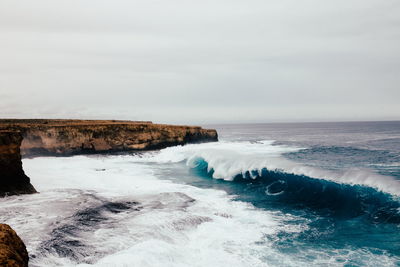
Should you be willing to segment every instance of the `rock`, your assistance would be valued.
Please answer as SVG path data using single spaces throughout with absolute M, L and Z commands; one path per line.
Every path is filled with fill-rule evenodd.
M 183 126 L 156 124 L 149 122 L 90 120 L 34 120 L 0 119 L 0 197 L 16 194 L 32 193 L 36 192 L 22 168 L 21 156 L 30 157 L 48 155 L 63 156 L 81 154 L 158 149 L 170 146 L 201 142 L 218 141 L 218 136 L 215 130 L 192 126 Z
M 20 152 L 20 145 L 22 140 L 22 136 L 20 132 L 16 131 L 4 131 L 0 130 L 0 197 L 17 194 L 35 193 L 36 191 L 30 183 L 30 179 L 25 174 L 23 170 Z
M 169 146 L 200 142 L 218 141 L 218 136 L 216 131 L 194 126 L 183 126 L 156 124 L 150 122 L 81 120 L 0 120 L 0 128 L 20 130 L 24 133 L 24 137 L 21 147 L 21 152 L 22 156 L 52 155 L 70 155 L 90 153 L 98 153 L 137 150 L 145 150 L 165 148 Z
M 9 225 L 5 224 L 0 224 L 0 266 L 9 267 L 27 267 L 29 258 L 25 245 L 18 235 L 16 233 Z

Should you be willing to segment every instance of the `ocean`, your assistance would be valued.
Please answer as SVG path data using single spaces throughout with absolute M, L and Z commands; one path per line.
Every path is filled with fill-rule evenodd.
M 41 157 L 23 160 L 23 168 L 40 194 L 7 197 L 0 200 L 0 221 L 11 225 L 23 239 L 30 254 L 30 266 L 400 266 L 400 122 L 392 122 L 290 123 L 215 125 L 204 125 L 218 130 L 220 142 L 170 147 L 162 150 L 108 155 L 91 155 L 67 157 Z

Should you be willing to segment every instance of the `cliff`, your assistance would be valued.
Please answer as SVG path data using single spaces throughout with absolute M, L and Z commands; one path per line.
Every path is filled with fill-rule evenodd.
M 0 130 L 0 197 L 8 195 L 28 193 L 35 193 L 36 191 L 30 183 L 30 179 L 26 176 L 23 170 L 22 165 L 20 151 L 20 145 L 23 137 L 19 131 L 4 131 Z
M 201 142 L 218 141 L 217 131 L 194 126 L 182 126 L 155 124 L 148 122 L 91 120 L 22 120 L 2 119 L 0 125 L 0 196 L 36 192 L 29 182 L 29 178 L 23 172 L 21 160 L 21 156 L 30 157 L 48 155 L 65 156 L 69 155 L 126 151 L 137 151 L 164 148 L 170 146 Z
M 24 138 L 21 145 L 21 156 L 51 155 L 67 155 L 108 152 L 157 149 L 175 145 L 182 145 L 188 143 L 216 141 L 219 139 L 215 130 L 204 129 L 194 126 L 182 126 L 155 124 L 148 122 L 114 121 L 62 120 L 0 120 L 0 128 L 18 130 L 22 132 Z
M 25 246 L 23 242 L 16 233 L 11 227 L 5 224 L 0 224 L 0 266 L 11 267 L 27 267 L 29 258 L 28 257 L 28 253 Z

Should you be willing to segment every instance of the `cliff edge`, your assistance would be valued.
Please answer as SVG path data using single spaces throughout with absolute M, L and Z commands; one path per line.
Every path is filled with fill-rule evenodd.
M 0 130 L 0 198 L 9 195 L 31 193 L 35 193 L 36 191 L 30 183 L 30 179 L 25 174 L 23 170 L 20 152 L 20 145 L 23 138 L 20 131 L 8 131 Z
M 36 192 L 22 168 L 21 156 L 30 157 L 50 155 L 57 156 L 64 156 L 82 154 L 105 153 L 125 151 L 138 151 L 164 148 L 170 146 L 192 143 L 218 141 L 218 136 L 216 130 L 203 128 L 195 126 L 184 126 L 157 124 L 150 122 L 118 121 L 114 120 L 60 120 L 0 119 L 0 197 L 13 194 L 32 193 Z
M 21 146 L 21 153 L 23 157 L 28 156 L 58 155 L 60 156 L 93 153 L 158 149 L 176 145 L 181 145 L 189 143 L 217 141 L 218 137 L 217 132 L 212 129 L 205 129 L 195 126 L 184 126 L 157 124 L 149 122 L 90 120 L 0 120 L 0 129 L 20 131 L 23 135 L 23 140 Z

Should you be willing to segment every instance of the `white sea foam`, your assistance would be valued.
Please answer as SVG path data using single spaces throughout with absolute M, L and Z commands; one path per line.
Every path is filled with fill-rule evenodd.
M 365 257 L 361 262 L 393 264 L 393 259 L 386 255 L 371 255 L 363 251 L 308 249 L 296 254 L 286 254 L 274 248 L 274 241 L 279 241 L 279 232 L 292 233 L 300 233 L 308 228 L 308 220 L 291 215 L 255 209 L 252 205 L 238 201 L 233 201 L 225 192 L 212 189 L 204 189 L 157 179 L 151 166 L 140 162 L 158 161 L 165 162 L 165 152 L 175 161 L 185 160 L 197 150 L 204 151 L 214 149 L 209 155 L 220 155 L 216 151 L 225 151 L 224 145 L 204 145 L 170 148 L 155 154 L 151 153 L 140 156 L 80 156 L 65 158 L 43 158 L 27 159 L 23 161 L 25 170 L 38 190 L 41 194 L 8 197 L 0 200 L 1 221 L 10 224 L 24 240 L 31 256 L 30 266 L 212 266 L 276 266 L 323 265 L 341 266 L 343 262 L 353 257 Z M 111 203 L 131 203 L 132 207 L 115 212 L 105 208 Z M 278 156 L 286 147 L 271 147 L 270 156 Z M 242 151 L 249 156 L 259 149 L 248 143 L 248 150 Z M 231 145 L 243 149 L 239 144 Z M 270 146 L 266 142 L 260 145 Z
M 150 154 L 147 157 L 137 158 L 136 162 L 150 162 L 165 163 L 186 161 L 188 166 L 194 168 L 201 159 L 207 162 L 209 171 L 213 170 L 213 178 L 217 179 L 232 180 L 239 174 L 252 173 L 251 171 L 255 171 L 261 173 L 262 169 L 275 170 L 293 174 L 304 175 L 308 176 L 312 178 L 323 179 L 339 183 L 368 186 L 400 197 L 400 182 L 392 177 L 380 175 L 369 169 L 352 169 L 336 172 L 315 168 L 291 161 L 282 157 L 283 153 L 299 151 L 302 148 L 277 145 L 273 145 L 273 141 L 262 141 L 260 142 L 224 142 L 182 146 L 167 148 L 155 154 Z
M 90 264 L 102 266 L 220 266 L 228 264 L 232 266 L 265 266 L 261 258 L 263 248 L 255 244 L 267 235 L 271 235 L 283 227 L 279 222 L 279 216 L 254 209 L 251 205 L 240 202 L 234 202 L 222 191 L 210 189 L 200 189 L 192 186 L 173 183 L 155 178 L 150 168 L 139 164 L 132 164 L 129 156 L 95 157 L 78 156 L 67 158 L 40 158 L 24 160 L 24 167 L 40 194 L 11 197 L 0 201 L 2 211 L 1 220 L 12 225 L 25 241 L 31 254 L 37 257 L 31 260 L 31 266 L 70 266 Z M 103 211 L 104 223 L 100 221 L 87 228 L 77 217 L 77 213 L 95 208 L 110 202 L 127 202 L 128 200 L 138 202 L 137 211 L 125 211 L 115 214 Z M 70 229 L 74 230 L 73 239 L 81 243 L 82 247 L 71 247 L 72 257 L 61 257 L 47 248 L 45 240 L 52 245 L 62 245 L 63 239 L 71 239 Z M 65 227 L 68 231 L 57 236 L 58 240 L 52 240 L 53 234 L 62 232 Z

